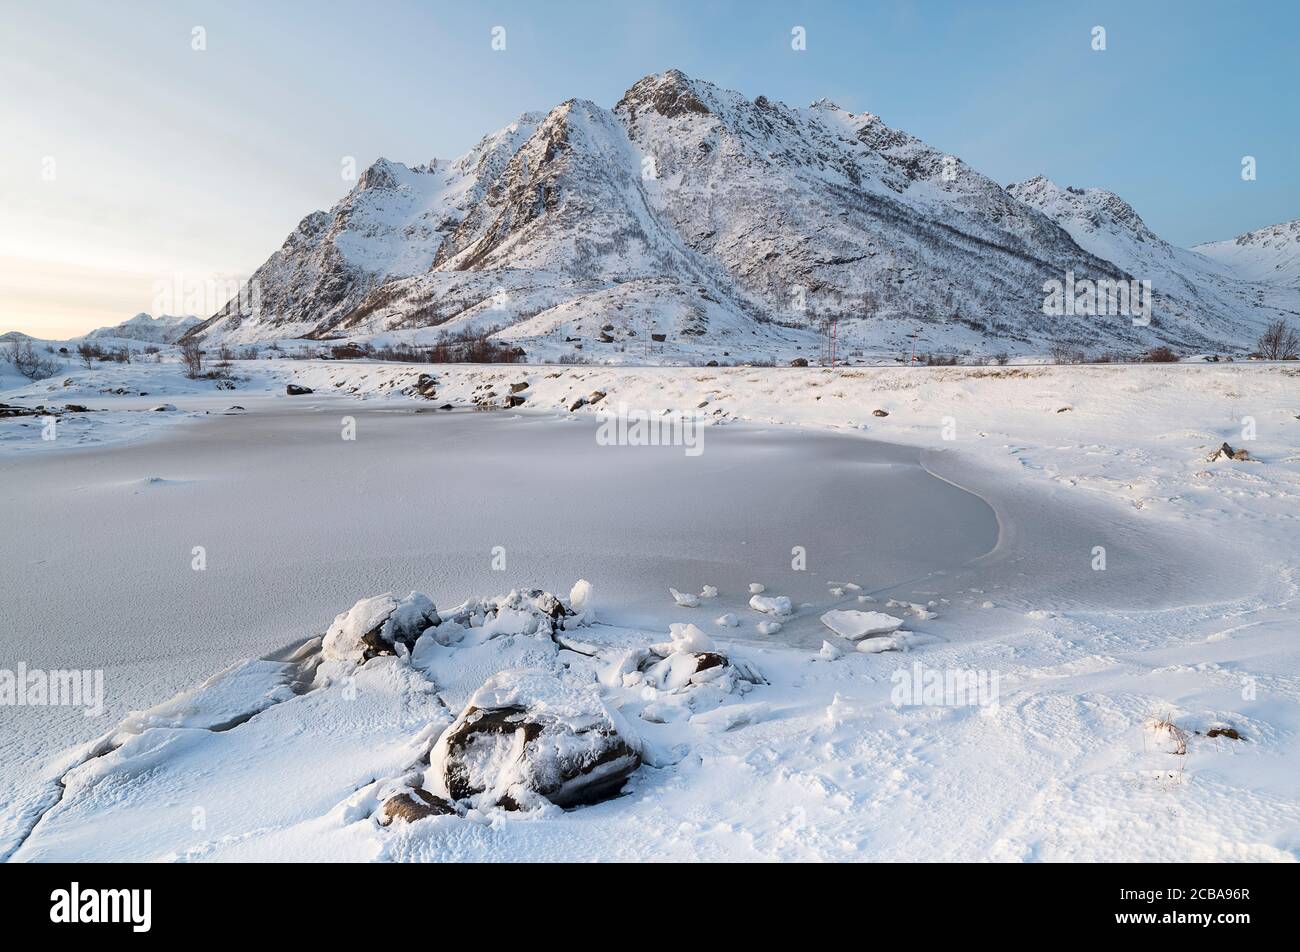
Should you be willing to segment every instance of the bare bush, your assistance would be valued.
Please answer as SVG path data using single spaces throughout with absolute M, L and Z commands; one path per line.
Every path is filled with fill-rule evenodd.
M 61 365 L 57 360 L 42 356 L 35 351 L 30 340 L 15 340 L 12 344 L 8 358 L 18 372 L 32 381 L 48 378 L 60 372 Z
M 186 375 L 192 379 L 197 379 L 202 371 L 202 362 L 203 352 L 198 343 L 193 341 L 188 341 L 182 345 L 181 352 L 182 361 L 186 367 Z
M 1283 360 L 1296 359 L 1300 349 L 1300 335 L 1282 318 L 1269 324 L 1257 342 L 1257 350 L 1261 357 L 1272 360 Z
M 1177 353 L 1167 346 L 1162 345 L 1154 348 L 1148 352 L 1144 358 L 1144 362 L 1153 363 L 1162 363 L 1179 362 L 1181 359 Z
M 917 362 L 925 366 L 954 366 L 959 364 L 959 358 L 955 355 L 948 355 L 929 353 L 925 353 L 917 356 Z

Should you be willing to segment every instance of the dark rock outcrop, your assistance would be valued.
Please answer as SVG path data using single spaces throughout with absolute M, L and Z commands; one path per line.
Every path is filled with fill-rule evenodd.
M 432 751 L 430 773 L 441 792 L 454 801 L 479 808 L 497 807 L 508 810 L 533 809 L 548 803 L 565 808 L 587 804 L 616 795 L 642 760 L 636 743 L 622 735 L 614 719 L 594 689 L 580 689 L 564 683 L 554 672 L 536 670 L 514 670 L 496 674 L 475 693 L 463 712 L 444 733 Z
M 456 811 L 453 805 L 444 799 L 436 796 L 421 788 L 416 788 L 409 791 L 394 795 L 385 801 L 376 815 L 377 822 L 382 826 L 388 826 L 396 820 L 412 822 L 431 816 L 446 815 L 454 815 Z

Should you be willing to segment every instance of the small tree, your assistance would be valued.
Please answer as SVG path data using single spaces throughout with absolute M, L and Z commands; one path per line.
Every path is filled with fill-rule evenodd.
M 83 342 L 77 346 L 76 351 L 85 367 L 88 369 L 92 368 L 94 360 L 98 354 L 98 349 L 92 344 L 88 342 Z
M 1283 319 L 1279 319 L 1269 324 L 1257 342 L 1257 350 L 1264 359 L 1277 360 L 1294 359 L 1300 351 L 1300 335 Z
M 50 377 L 59 372 L 60 366 L 58 362 L 50 358 L 43 357 L 36 353 L 30 341 L 15 342 L 10 360 L 18 372 L 33 381 Z
M 187 369 L 186 373 L 189 378 L 194 379 L 198 377 L 202 370 L 202 358 L 203 352 L 196 341 L 187 341 L 182 347 L 181 353 L 182 361 Z

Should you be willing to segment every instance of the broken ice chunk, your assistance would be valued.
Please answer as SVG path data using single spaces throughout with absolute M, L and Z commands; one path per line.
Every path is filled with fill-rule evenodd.
M 789 616 L 793 611 L 791 600 L 785 596 L 766 596 L 757 594 L 752 596 L 749 602 L 750 607 L 756 611 L 777 616 Z
M 828 628 L 843 637 L 855 641 L 875 635 L 889 634 L 901 628 L 903 620 L 884 613 L 854 610 L 832 610 L 822 615 L 821 620 Z
M 700 596 L 690 593 L 684 593 L 670 587 L 670 591 L 678 607 L 693 608 L 698 607 L 700 603 Z

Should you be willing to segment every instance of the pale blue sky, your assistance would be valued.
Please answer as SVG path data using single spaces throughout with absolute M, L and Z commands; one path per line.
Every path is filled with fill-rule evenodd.
M 362 168 L 380 154 L 410 163 L 453 157 L 524 110 L 545 110 L 574 95 L 609 106 L 640 76 L 674 66 L 723 86 L 801 105 L 826 95 L 846 108 L 871 111 L 1005 183 L 1042 173 L 1063 184 L 1107 187 L 1129 200 L 1158 234 L 1185 246 L 1300 216 L 1300 4 L 1179 2 L 870 3 L 710 2 L 567 3 L 73 2 L 0 2 L 0 327 L 62 337 L 150 309 L 156 282 L 172 275 L 245 275 L 275 249 L 305 212 L 330 206 L 345 192 L 339 160 L 351 154 Z M 1247 153 L 1258 159 L 1258 180 L 1242 182 L 1239 163 Z M 795 53 L 788 42 L 794 24 L 807 28 L 808 49 Z M 1093 25 L 1107 28 L 1107 51 L 1089 48 Z M 506 52 L 489 48 L 494 25 L 507 27 Z M 206 28 L 207 50 L 191 50 L 191 30 Z M 54 179 L 41 176 L 53 158 Z

